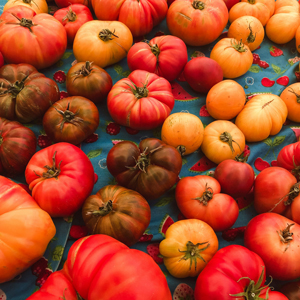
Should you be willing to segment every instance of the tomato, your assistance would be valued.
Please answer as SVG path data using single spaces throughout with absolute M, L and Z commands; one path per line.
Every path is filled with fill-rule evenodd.
M 77 294 L 72 284 L 68 278 L 66 276 L 63 271 L 60 270 L 55 272 L 50 275 L 40 289 L 29 297 L 28 296 L 27 300 L 38 300 L 42 299 L 47 300 L 59 300 L 63 299 L 72 300 L 78 300 Z
M 89 2 L 91 1 L 88 0 L 55 0 L 56 5 L 60 8 L 65 8 L 71 5 L 79 4 L 84 5 L 88 7 L 90 7 L 91 6 Z
M 228 10 L 223 0 L 177 0 L 170 5 L 167 15 L 167 24 L 171 34 L 180 38 L 188 45 L 193 46 L 201 46 L 210 44 L 220 36 L 228 21 Z
M 109 113 L 115 122 L 124 126 L 139 130 L 148 130 L 153 129 L 163 124 L 164 120 L 168 117 L 174 106 L 175 102 L 170 83 L 165 79 L 155 74 L 140 70 L 135 70 L 128 77 L 120 80 L 114 85 L 107 98 L 107 105 Z
M 228 11 L 230 11 L 230 10 L 233 6 L 239 2 L 241 1 L 239 0 L 223 0 L 225 4 L 227 7 Z
M 141 251 L 133 249 L 129 249 L 126 245 L 106 235 L 97 234 L 83 238 L 75 242 L 70 249 L 67 260 L 64 266 L 64 270 L 73 282 L 73 286 L 83 299 L 95 300 L 99 300 L 99 294 L 102 300 L 120 299 L 125 300 L 136 300 L 140 299 L 147 300 L 171 300 L 172 298 L 165 276 L 162 272 L 159 267 L 149 255 Z M 122 282 L 122 284 L 116 284 L 116 282 Z
M 199 275 L 199 274 L 217 251 L 218 249 L 218 239 L 213 229 L 209 225 L 202 221 L 194 219 L 187 220 L 183 220 L 173 223 L 167 230 L 165 234 L 165 239 L 160 242 L 159 251 L 163 258 L 164 264 L 171 275 L 177 278 L 194 277 Z
M 298 258 L 300 254 L 300 225 L 287 218 L 276 213 L 265 213 L 257 216 L 250 220 L 246 228 L 244 235 L 244 240 L 245 246 L 259 255 L 263 260 L 266 266 L 267 273 L 275 279 L 282 280 L 292 280 L 298 278 L 300 275 L 300 266 L 298 263 Z
M 69 44 L 72 44 L 74 40 L 76 34 L 79 28 L 85 23 L 94 19 L 91 12 L 88 7 L 82 4 L 74 4 L 67 7 L 68 8 L 63 8 L 56 11 L 53 16 L 63 25 L 66 31 L 67 35 L 67 39 Z
M 11 280 L 16 276 L 24 271 L 41 258 L 46 250 L 48 244 L 55 234 L 56 230 L 53 221 L 47 213 L 39 207 L 29 194 L 20 186 L 7 178 L 0 176 L 0 263 L 0 268 L 6 272 L 0 272 L 0 283 Z
M 148 138 L 141 141 L 138 148 L 133 142 L 125 141 L 118 143 L 112 147 L 107 156 L 107 169 L 116 179 L 120 185 L 138 192 L 148 200 L 157 199 L 173 186 L 176 182 L 182 166 L 182 160 L 180 154 L 174 147 L 167 145 L 160 140 L 153 138 Z
M 216 231 L 223 231 L 230 228 L 234 224 L 238 217 L 239 213 L 239 209 L 235 200 L 228 195 L 220 193 L 221 191 L 221 187 L 217 180 L 209 176 L 203 175 L 197 175 L 192 177 L 188 176 L 181 179 L 177 184 L 175 197 L 178 207 L 184 216 L 189 219 L 198 219 L 204 221 Z
M 43 69 L 51 66 L 62 58 L 67 46 L 67 37 L 66 32 L 62 24 L 52 16 L 48 14 L 36 14 L 32 9 L 21 6 L 15 6 L 5 11 L 0 17 L 0 23 L 2 22 L 0 29 L 0 50 L 2 53 L 6 62 L 15 64 L 26 63 L 31 65 L 38 69 Z
M 266 277 L 265 273 L 266 271 L 263 260 L 255 253 L 244 247 L 239 245 L 230 245 L 219 250 L 208 263 L 197 279 L 195 289 L 195 300 L 214 300 L 251 299 L 255 299 L 254 295 L 257 297 L 265 292 L 268 288 L 268 286 L 263 287 Z
M 284 101 L 286 105 L 288 110 L 288 114 L 287 118 L 292 121 L 295 122 L 300 122 L 300 116 L 299 118 L 300 110 L 300 83 L 296 83 L 292 84 L 285 88 L 282 92 L 280 96 L 280 98 Z
M 0 118 L 0 174 L 5 175 L 9 177 L 13 177 L 22 174 L 25 170 L 26 166 L 33 154 L 35 153 L 37 141 L 34 133 L 31 129 L 26 127 L 19 123 L 14 121 L 9 121 L 3 118 Z
M 93 20 L 95 21 L 90 21 L 82 25 L 77 32 L 74 40 L 73 47 L 74 56 L 78 62 L 90 61 L 102 68 L 116 63 L 125 58 L 132 44 L 133 40 L 132 34 L 126 25 L 117 21 L 103 21 Z
M 91 101 L 83 97 L 78 96 L 74 96 L 61 99 L 55 103 L 48 109 L 43 118 L 43 127 L 48 137 L 54 142 L 65 142 L 77 145 L 84 141 L 84 140 L 96 130 L 99 124 L 99 112 L 97 106 Z
M 294 282 L 291 282 L 287 283 L 280 288 L 280 292 L 281 292 L 290 300 L 300 300 L 300 282 L 298 281 Z
M 48 78 L 43 74 L 38 72 L 33 66 L 26 64 L 20 64 L 16 65 L 12 64 L 8 64 L 3 66 L 0 70 L 0 117 L 1 117 L 11 120 L 16 120 L 22 123 L 30 122 L 42 117 L 49 107 L 55 102 L 59 100 L 59 90 L 57 84 L 52 79 Z
M 220 183 L 222 192 L 231 196 L 235 198 L 241 197 L 245 197 L 251 190 L 254 184 L 255 174 L 253 168 L 248 164 L 244 161 L 239 161 L 239 158 L 235 158 L 238 160 L 229 159 L 222 162 L 215 168 L 214 178 Z
M 219 64 L 215 61 L 209 58 L 205 57 L 199 57 L 191 60 L 187 63 L 184 69 L 184 77 L 193 90 L 197 92 L 203 93 L 207 93 L 213 86 L 223 80 L 223 73 L 222 69 Z
M 46 0 L 8 0 L 4 6 L 3 8 L 3 12 L 12 7 L 19 6 L 21 6 L 26 7 L 31 9 L 37 14 L 44 13 L 48 13 L 48 6 Z
M 137 1 L 127 0 L 91 0 L 92 5 L 97 19 L 102 20 L 117 20 L 125 24 L 130 30 L 135 37 L 142 36 L 148 33 L 165 18 L 168 9 L 167 0 L 141 0 Z
M 0 69 L 4 64 L 4 59 L 2 54 L 0 51 Z
M 275 300 L 289 300 L 285 295 L 277 291 L 270 291 L 269 290 L 268 295 L 266 293 L 262 295 L 263 300 L 264 299 Z
M 78 63 L 72 66 L 69 70 L 66 77 L 66 85 L 67 91 L 69 95 L 77 96 L 81 96 L 87 98 L 95 103 L 103 102 L 107 97 L 108 94 L 112 87 L 113 83 L 110 75 L 103 69 L 92 63 L 92 62 L 87 61 Z
M 181 73 L 188 60 L 187 48 L 184 42 L 179 38 L 169 35 L 156 37 L 149 41 L 136 43 L 129 50 L 127 57 L 128 66 L 131 71 L 138 70 L 144 70 L 157 75 L 166 79 L 171 82 L 177 78 Z
M 128 246 L 131 246 L 136 243 L 145 231 L 150 223 L 151 213 L 149 203 L 140 194 L 132 190 L 127 189 L 120 186 L 109 185 L 102 188 L 94 195 L 89 196 L 85 201 L 82 210 L 82 216 L 90 234 L 105 234 L 113 237 L 122 242 Z
M 30 190 L 32 190 L 32 196 L 42 209 L 46 211 L 53 217 L 66 217 L 71 215 L 77 211 L 81 206 L 86 198 L 90 195 L 94 185 L 94 171 L 92 163 L 82 150 L 72 144 L 64 143 L 57 143 L 41 150 L 34 154 L 27 166 L 25 172 L 26 181 L 29 185 Z

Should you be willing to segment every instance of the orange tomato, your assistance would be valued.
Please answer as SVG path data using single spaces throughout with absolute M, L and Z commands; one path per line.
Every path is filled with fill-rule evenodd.
M 212 87 L 208 93 L 206 99 L 206 108 L 211 116 L 216 119 L 221 120 L 229 120 L 233 118 L 238 115 L 238 114 L 243 108 L 245 104 L 246 100 L 246 95 L 244 90 L 242 86 L 235 81 L 231 80 L 223 80 Z
M 234 38 L 239 41 L 240 41 L 249 47 L 250 50 L 253 51 L 259 47 L 262 42 L 264 38 L 264 29 L 260 21 L 256 18 L 252 16 L 243 16 L 233 21 L 233 22 L 230 26 L 228 32 L 228 37 L 230 38 Z
M 282 7 L 288 7 L 286 6 L 293 7 L 299 11 L 299 4 L 297 0 L 276 0 L 275 5 L 275 13 L 277 13 L 277 10 Z
M 205 127 L 203 141 L 201 147 L 202 151 L 208 159 L 217 164 L 227 159 L 234 159 L 238 155 L 242 153 L 245 147 L 245 137 L 243 133 L 233 122 L 227 121 L 218 120 L 211 123 Z
M 43 13 L 48 13 L 48 6 L 46 0 L 8 0 L 6 4 L 4 6 L 3 11 L 15 6 L 24 6 L 30 8 L 38 14 Z
M 297 82 L 285 88 L 281 94 L 280 97 L 285 103 L 287 107 L 288 111 L 288 115 L 287 118 L 292 121 L 295 122 L 300 122 L 300 83 Z
M 203 138 L 204 128 L 200 118 L 194 115 L 189 113 L 180 112 L 172 114 L 164 121 L 161 132 L 161 138 L 163 142 L 176 148 L 183 155 L 187 155 L 192 153 L 198 149 L 201 145 Z
M 159 249 L 160 253 L 163 257 L 164 264 L 171 275 L 178 278 L 194 277 L 200 275 L 199 274 L 217 251 L 218 249 L 218 239 L 212 228 L 206 223 L 200 220 L 194 219 L 188 219 L 175 222 L 168 228 L 165 234 L 165 239 L 160 242 Z
M 228 38 L 224 38 L 219 41 L 213 48 L 210 55 L 210 58 L 216 61 L 221 67 L 223 71 L 223 75 L 225 78 L 229 78 L 233 79 L 243 75 L 248 71 L 252 64 L 253 60 L 252 53 L 247 45 L 245 45 L 241 42 L 234 39 Z
M 279 97 L 275 95 L 271 94 L 261 94 L 263 95 L 258 95 L 250 99 L 247 103 L 244 108 L 239 114 L 236 119 L 235 123 L 240 130 L 244 133 L 247 142 L 258 142 L 268 138 L 269 135 L 275 135 L 279 133 L 285 121 L 288 114 L 288 110 L 286 105 L 283 100 Z

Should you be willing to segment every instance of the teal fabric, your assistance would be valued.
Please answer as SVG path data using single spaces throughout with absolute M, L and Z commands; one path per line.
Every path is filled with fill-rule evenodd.
M 279 95 L 286 86 L 297 81 L 294 72 L 298 70 L 298 55 L 295 45 L 295 39 L 284 45 L 277 45 L 265 38 L 260 48 L 254 52 L 259 56 L 261 61 L 265 61 L 269 66 L 254 64 L 246 74 L 235 80 L 244 87 L 246 94 L 259 93 L 271 93 Z M 105 102 L 98 105 L 100 116 L 100 124 L 97 130 L 98 140 L 92 143 L 82 143 L 81 148 L 90 158 L 98 178 L 93 190 L 94 194 L 103 186 L 114 183 L 114 179 L 106 167 L 106 157 L 113 144 L 121 140 L 129 140 L 137 143 L 147 137 L 153 137 L 160 138 L 160 128 L 148 131 L 141 131 L 137 133 L 128 132 L 125 127 L 115 124 L 109 114 Z M 49 261 L 41 265 L 40 277 L 33 274 L 34 268 L 28 270 L 10 282 L 0 285 L 0 299 L 17 300 L 24 300 L 39 288 L 37 280 L 51 272 L 61 268 L 67 257 L 68 251 L 74 241 L 68 237 L 72 219 L 65 220 L 57 218 L 55 222 L 57 229 L 57 236 L 51 241 L 44 257 Z M 284 146 L 297 141 L 295 132 L 300 131 L 299 124 L 286 122 L 279 134 L 258 143 L 247 143 L 251 151 L 248 163 L 252 165 L 256 174 L 260 172 L 260 165 L 256 159 L 260 158 L 267 164 L 275 164 L 276 158 L 280 150 Z M 160 198 L 150 203 L 152 215 L 151 222 L 147 231 L 150 241 L 137 243 L 133 248 L 146 252 L 148 244 L 159 243 L 164 237 L 160 232 L 160 226 L 165 218 L 169 216 L 175 223 L 180 217 L 180 212 L 176 205 L 173 188 Z M 202 122 L 206 125 L 213 121 L 213 117 L 205 116 L 200 116 L 200 110 L 205 104 L 205 95 L 197 93 L 190 89 L 186 82 L 176 82 L 190 95 L 184 100 L 176 100 L 172 113 L 187 111 L 201 118 Z M 204 154 L 199 150 L 183 159 L 183 164 L 180 177 L 192 176 L 202 174 L 206 174 L 215 168 L 199 169 L 199 162 Z M 75 59 L 71 48 L 67 50 L 61 60 L 53 66 L 42 71 L 47 77 L 56 79 L 58 75 L 62 76 L 67 73 Z M 129 69 L 125 58 L 117 64 L 106 68 L 115 83 L 129 74 Z M 196 278 L 176 279 L 170 275 L 163 264 L 159 264 L 166 277 L 172 294 L 179 283 L 185 283 L 194 289 Z M 256 213 L 252 205 L 241 208 L 238 219 L 233 227 L 245 226 Z M 188 47 L 188 53 L 189 59 L 203 54 L 208 57 L 217 39 L 214 43 L 204 47 Z M 155 27 L 151 33 L 145 37 L 149 40 L 159 33 L 170 34 L 165 21 L 163 21 L 159 26 Z M 243 245 L 243 237 L 239 236 L 233 241 L 228 242 L 222 237 L 222 233 L 217 233 L 220 248 L 233 244 Z M 29 127 L 34 131 L 37 137 L 43 133 L 41 124 L 33 124 Z M 74 217 L 72 225 L 84 225 L 79 211 Z M 282 50 L 282 56 L 272 56 L 271 51 L 274 46 Z M 275 82 L 271 87 L 266 87 L 261 83 L 265 77 Z M 58 83 L 61 92 L 66 92 L 65 82 Z M 5 0 L 0 0 L 0 15 L 5 4 Z M 25 177 L 13 179 L 17 182 L 25 183 Z M 272 286 L 279 287 L 281 283 L 273 281 Z M 55 6 L 50 6 L 51 11 L 55 10 Z

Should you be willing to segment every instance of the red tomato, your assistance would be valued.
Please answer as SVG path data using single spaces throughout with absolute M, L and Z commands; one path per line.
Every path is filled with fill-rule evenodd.
M 251 300 L 248 296 L 253 293 L 257 296 L 264 293 L 268 289 L 267 285 L 262 291 L 258 290 L 263 287 L 266 278 L 265 273 L 265 266 L 263 260 L 255 253 L 240 245 L 231 245 L 219 250 L 208 263 L 197 279 L 195 289 L 195 300 L 229 300 L 246 299 L 246 292 L 247 290 L 247 298 Z M 242 297 L 244 292 L 245 297 Z M 252 299 L 258 299 L 253 297 Z
M 2 22 L 0 29 L 0 50 L 2 53 L 6 62 L 16 64 L 23 63 L 27 63 L 38 69 L 44 69 L 56 63 L 63 55 L 67 46 L 67 37 L 66 32 L 62 24 L 51 15 L 42 13 L 37 15 L 32 9 L 22 6 L 15 6 L 3 12 L 3 13 L 0 17 L 0 23 Z
M 228 229 L 234 224 L 238 217 L 239 211 L 238 205 L 234 199 L 228 195 L 220 193 L 221 187 L 217 180 L 209 176 L 203 175 L 199 175 L 192 177 L 184 177 L 177 184 L 175 197 L 179 209 L 186 218 L 193 219 L 198 219 L 203 221 L 210 225 L 215 231 L 222 231 Z
M 0 69 L 4 64 L 4 59 L 2 54 L 0 51 Z
M 259 296 L 263 298 L 263 299 L 274 300 L 289 300 L 285 295 L 277 291 L 270 291 L 270 289 L 268 293 L 268 297 L 267 299 L 267 295 L 266 293 L 262 295 Z
M 291 220 L 286 218 L 285 217 L 275 213 L 264 213 L 253 218 L 247 225 L 244 235 L 244 240 L 245 246 L 259 255 L 263 260 L 266 266 L 267 274 L 271 275 L 274 279 L 283 280 L 292 280 L 298 278 L 300 275 L 300 265 L 298 261 L 300 253 L 300 226 Z
M 133 45 L 129 51 L 127 57 L 128 65 L 131 71 L 138 70 L 138 69 L 157 74 L 159 76 L 163 77 L 169 81 L 175 80 L 181 73 L 188 60 L 187 49 L 185 43 L 180 39 L 176 37 L 168 35 L 153 38 L 153 39 L 148 42 L 140 42 Z
M 223 72 L 221 66 L 215 61 L 209 58 L 205 57 L 199 57 L 193 59 L 187 63 L 184 69 L 184 77 L 193 90 L 202 93 L 207 93 L 214 85 L 223 80 Z
M 41 150 L 34 154 L 27 166 L 25 172 L 26 181 L 29 185 L 30 190 L 32 190 L 32 196 L 42 209 L 46 211 L 53 217 L 66 217 L 71 215 L 77 211 L 81 206 L 86 198 L 90 195 L 94 185 L 94 170 L 91 162 L 84 152 L 74 145 L 66 143 L 57 143 Z
M 227 194 L 235 198 L 242 197 L 246 196 L 252 188 L 254 183 L 255 175 L 253 168 L 245 162 L 236 161 L 236 160 L 229 159 L 223 161 L 217 166 L 215 170 L 214 177 L 221 185 L 222 192 Z
M 87 6 L 90 6 L 89 0 L 55 0 L 56 5 L 60 8 L 65 8 L 71 5 L 80 4 Z
M 76 34 L 79 28 L 85 23 L 94 19 L 88 7 L 82 4 L 74 4 L 67 7 L 68 8 L 63 8 L 56 11 L 53 16 L 63 25 L 66 31 L 67 35 L 67 39 L 69 44 L 72 44 L 74 40 Z
M 175 102 L 170 83 L 165 79 L 147 71 L 137 70 L 131 73 L 127 78 L 122 79 L 115 84 L 108 95 L 107 102 L 108 111 L 116 123 L 137 130 L 148 130 L 153 129 L 163 124 L 164 121 L 169 115 L 174 106 Z
M 300 142 L 296 142 L 288 145 L 282 148 L 279 153 L 277 159 L 277 165 L 288 170 L 298 179 L 300 179 Z

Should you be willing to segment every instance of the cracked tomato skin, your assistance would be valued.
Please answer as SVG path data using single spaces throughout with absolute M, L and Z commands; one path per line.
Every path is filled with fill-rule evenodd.
M 25 174 L 26 181 L 29 185 L 30 190 L 32 190 L 32 196 L 42 209 L 48 212 L 53 217 L 66 217 L 71 215 L 77 211 L 82 205 L 85 200 L 91 193 L 94 185 L 94 170 L 91 162 L 84 152 L 74 145 L 67 143 L 57 143 L 41 150 L 34 154 L 26 167 Z M 55 157 L 55 165 L 53 162 L 53 157 Z M 52 170 L 47 170 L 46 165 Z M 54 172 L 54 178 L 52 176 Z
M 263 276 L 260 284 L 258 284 L 259 288 L 263 286 L 266 278 L 265 273 L 265 266 L 263 261 L 257 254 L 242 246 L 238 245 L 230 245 L 219 250 L 208 263 L 197 279 L 195 289 L 195 300 L 237 300 L 244 299 L 244 296 L 232 296 L 243 292 L 252 280 L 257 284 L 261 275 Z M 250 279 L 243 279 L 239 281 L 238 280 L 243 277 L 249 277 Z
M 140 142 L 139 147 L 131 141 L 124 141 L 116 144 L 109 152 L 107 156 L 107 167 L 109 171 L 116 179 L 120 185 L 138 192 L 147 200 L 157 199 L 173 186 L 176 182 L 182 166 L 182 161 L 181 156 L 177 150 L 173 147 L 165 144 L 161 140 L 153 138 L 147 138 Z M 136 165 L 138 161 L 140 165 Z

